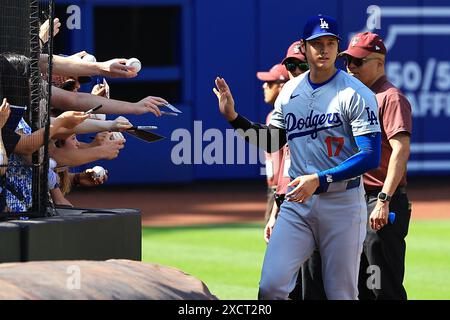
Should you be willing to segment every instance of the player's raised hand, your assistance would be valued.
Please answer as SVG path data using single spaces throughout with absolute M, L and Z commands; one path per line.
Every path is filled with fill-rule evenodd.
M 222 114 L 229 121 L 235 120 L 238 115 L 235 110 L 235 105 L 233 97 L 229 88 L 225 80 L 222 78 L 217 77 L 215 80 L 216 87 L 212 89 L 218 99 L 219 109 Z
M 320 182 L 317 174 L 313 174 L 307 175 L 300 176 L 295 179 L 288 184 L 288 187 L 296 186 L 295 188 L 286 194 L 287 201 L 302 203 L 305 203 L 314 193 L 319 186 Z

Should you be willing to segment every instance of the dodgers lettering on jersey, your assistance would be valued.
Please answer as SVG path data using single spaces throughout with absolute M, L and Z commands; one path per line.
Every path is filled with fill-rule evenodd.
M 305 118 L 300 118 L 297 120 L 295 113 L 289 113 L 285 116 L 286 128 L 285 128 L 288 134 L 288 140 L 295 139 L 293 138 L 309 135 L 314 139 L 316 139 L 319 131 L 327 130 L 334 127 L 338 127 L 343 124 L 338 113 L 332 113 L 317 115 L 319 114 L 314 114 L 314 110 L 311 110 L 309 115 Z
M 335 167 L 359 151 L 353 136 L 381 132 L 378 120 L 378 109 L 375 94 L 361 82 L 355 78 L 342 71 L 338 71 L 337 75 L 328 83 L 316 89 L 312 88 L 308 81 L 309 71 L 287 82 L 278 96 L 270 125 L 286 130 L 288 144 L 291 151 L 291 164 L 289 175 L 293 179 L 301 175 L 309 174 Z

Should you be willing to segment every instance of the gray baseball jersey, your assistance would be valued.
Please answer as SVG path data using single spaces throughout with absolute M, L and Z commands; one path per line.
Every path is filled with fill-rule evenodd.
M 290 148 L 292 161 L 289 173 L 292 178 L 332 168 L 340 164 L 358 151 L 355 141 L 353 137 L 370 133 L 380 132 L 380 127 L 377 120 L 377 103 L 374 93 L 356 78 L 340 70 L 337 75 L 328 83 L 314 90 L 308 82 L 308 72 L 287 82 L 284 86 L 275 103 L 275 108 L 270 124 L 279 128 L 286 130 L 288 143 Z
M 281 206 L 279 215 L 265 254 L 260 284 L 259 297 L 263 299 L 285 299 L 294 288 L 299 268 L 311 255 L 315 249 L 319 249 L 322 259 L 322 269 L 324 286 L 328 299 L 357 299 L 358 295 L 357 287 L 360 257 L 366 231 L 367 211 L 364 199 L 364 191 L 360 178 L 352 181 L 357 183 L 337 182 L 330 183 L 329 192 L 314 195 L 304 203 L 289 202 L 285 201 Z M 338 165 L 359 151 L 355 142 L 355 136 L 379 132 L 377 104 L 374 94 L 357 79 L 340 70 L 329 82 L 315 89 L 311 85 L 308 80 L 309 72 L 291 80 L 285 84 L 275 104 L 275 109 L 270 125 L 286 130 L 287 138 L 291 154 L 291 165 L 289 174 L 292 178 L 328 169 Z M 334 188 L 330 186 L 338 184 L 342 187 Z

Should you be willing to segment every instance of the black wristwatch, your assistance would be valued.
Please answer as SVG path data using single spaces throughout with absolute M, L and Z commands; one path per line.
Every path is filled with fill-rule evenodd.
M 390 196 L 383 192 L 379 192 L 377 198 L 379 200 L 382 202 L 389 202 L 391 200 L 392 196 Z

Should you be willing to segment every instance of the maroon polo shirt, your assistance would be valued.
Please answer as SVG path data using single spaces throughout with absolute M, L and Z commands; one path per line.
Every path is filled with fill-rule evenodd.
M 391 83 L 388 81 L 386 76 L 381 76 L 370 88 L 376 95 L 378 106 L 379 116 L 382 138 L 382 144 L 381 161 L 379 167 L 364 174 L 364 183 L 365 189 L 369 191 L 382 188 L 386 178 L 389 161 L 392 151 L 391 147 L 388 140 L 400 133 L 406 133 L 411 135 L 412 129 L 412 118 L 411 105 L 403 93 Z M 406 171 L 398 186 L 406 186 Z

